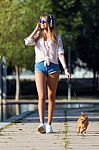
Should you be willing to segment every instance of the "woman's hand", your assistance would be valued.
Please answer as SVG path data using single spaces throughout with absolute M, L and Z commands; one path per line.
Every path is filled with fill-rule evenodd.
M 70 79 L 71 77 L 71 76 L 67 69 L 65 69 L 64 72 L 65 74 L 67 79 Z
M 36 32 L 41 30 L 40 23 L 41 22 L 38 22 L 35 28 L 35 30 Z
M 38 37 L 39 35 L 41 30 L 40 26 L 40 22 L 39 24 L 38 22 L 34 30 L 29 36 L 29 38 L 35 39 L 33 40 L 35 41 Z M 36 38 L 35 36 L 36 34 Z

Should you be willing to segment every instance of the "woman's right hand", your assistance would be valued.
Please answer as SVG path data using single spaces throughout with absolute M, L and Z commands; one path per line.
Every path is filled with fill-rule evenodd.
M 36 31 L 40 31 L 41 30 L 40 26 L 40 22 L 38 22 L 35 28 Z
M 34 39 L 34 41 L 38 38 L 38 34 L 36 37 L 34 37 L 37 33 L 40 34 L 41 28 L 40 27 L 40 23 L 37 23 L 37 24 L 34 30 L 30 35 L 29 37 Z

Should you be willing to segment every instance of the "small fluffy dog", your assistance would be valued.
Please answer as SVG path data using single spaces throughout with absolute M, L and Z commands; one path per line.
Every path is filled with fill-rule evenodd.
M 85 133 L 86 133 L 87 128 L 89 123 L 88 116 L 84 114 L 81 114 L 78 119 L 77 122 L 77 133 L 82 133 L 80 134 Z

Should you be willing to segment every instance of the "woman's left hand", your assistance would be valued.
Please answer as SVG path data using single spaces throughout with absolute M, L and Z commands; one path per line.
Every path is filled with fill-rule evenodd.
M 67 69 L 65 69 L 64 72 L 65 74 L 67 79 L 70 79 L 71 77 L 71 76 Z

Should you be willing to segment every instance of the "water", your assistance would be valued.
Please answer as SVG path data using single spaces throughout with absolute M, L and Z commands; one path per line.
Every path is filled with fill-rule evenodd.
M 80 115 L 81 113 L 82 112 L 88 114 L 91 118 L 93 117 L 91 116 L 96 117 L 96 115 L 99 120 L 98 115 L 99 117 L 99 104 L 91 104 L 93 103 L 89 104 L 64 104 L 66 103 L 61 104 L 63 103 L 59 104 L 58 103 L 55 105 L 55 109 L 57 109 L 57 111 L 60 110 L 64 110 L 64 111 L 69 118 L 71 117 L 72 119 L 73 115 L 75 117 L 76 115 L 76 117 Z M 36 111 L 37 109 L 37 104 L 16 104 L 18 105 L 13 104 L 9 104 L 8 106 L 7 104 L 6 110 L 6 114 L 5 114 L 7 119 L 15 115 L 18 115 L 24 112 L 29 111 Z M 46 104 L 46 108 L 47 110 L 47 106 Z
M 61 109 L 64 110 L 64 114 L 67 119 L 67 120 L 72 121 L 79 119 L 78 118 L 82 113 L 87 115 L 90 121 L 94 121 L 98 120 L 99 122 L 99 104 L 94 104 L 96 103 L 92 104 L 93 103 L 89 104 L 78 104 L 80 105 L 76 104 L 70 104 L 66 105 L 65 103 L 65 105 L 57 106 L 57 109 Z
M 15 115 L 18 115 L 24 112 L 29 111 L 36 111 L 37 109 L 37 105 L 26 104 L 22 104 L 18 105 L 19 104 L 15 105 L 14 104 L 12 105 L 7 105 L 7 118 L 9 118 Z

